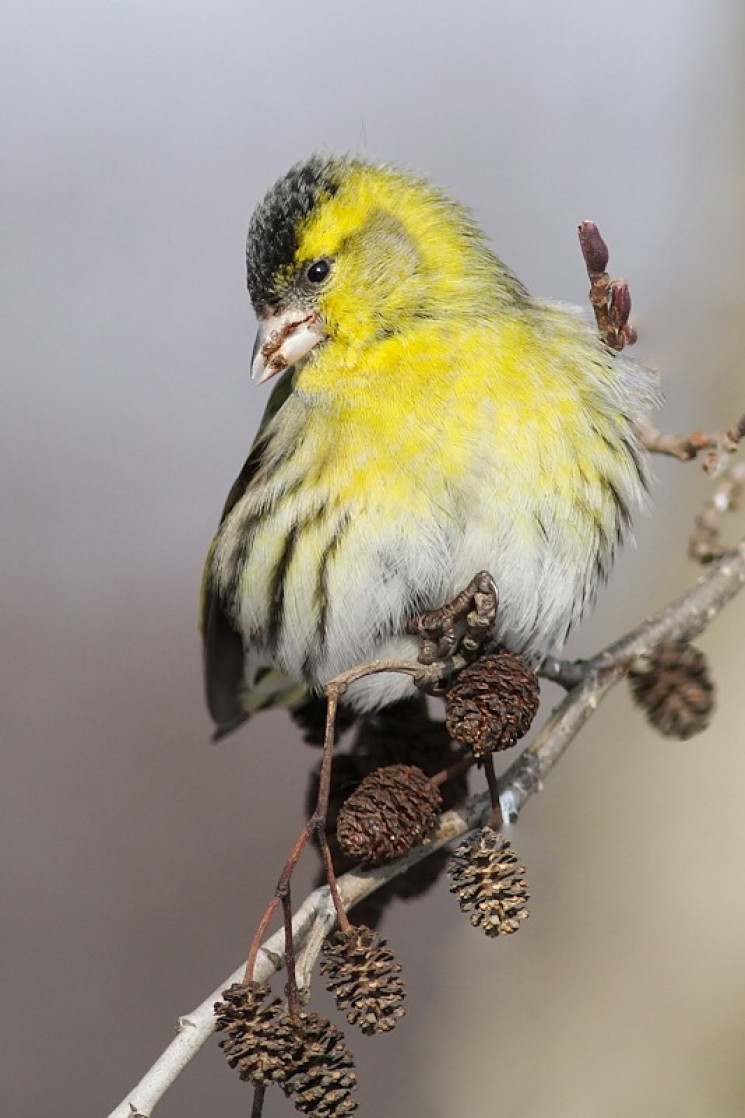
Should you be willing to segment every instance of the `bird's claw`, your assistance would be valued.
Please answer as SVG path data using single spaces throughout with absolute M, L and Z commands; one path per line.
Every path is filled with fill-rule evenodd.
M 410 620 L 406 628 L 407 632 L 421 637 L 421 645 L 418 658 L 420 663 L 427 665 L 446 659 L 459 649 L 470 658 L 480 650 L 494 625 L 498 609 L 498 591 L 492 576 L 483 570 L 450 602 L 434 610 L 426 611 Z

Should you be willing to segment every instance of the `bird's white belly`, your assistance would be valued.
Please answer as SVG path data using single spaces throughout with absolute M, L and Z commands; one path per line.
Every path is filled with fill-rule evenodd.
M 497 585 L 501 602 L 494 636 L 510 648 L 535 656 L 560 642 L 577 612 L 583 589 L 577 584 L 587 564 L 566 562 L 559 538 L 549 542 L 530 531 L 528 519 L 519 528 L 498 523 L 488 513 L 470 517 L 467 527 L 459 532 L 456 525 L 388 525 L 382 530 L 361 516 L 346 527 L 337 550 L 319 582 L 320 549 L 316 549 L 315 561 L 301 561 L 300 542 L 286 573 L 282 591 L 282 622 L 276 633 L 269 632 L 266 607 L 268 589 L 260 547 L 255 549 L 244 574 L 241 623 L 250 647 L 262 662 L 278 664 L 287 674 L 318 689 L 341 672 L 362 663 L 389 658 L 417 660 L 419 640 L 404 633 L 405 621 L 423 610 L 435 608 L 451 600 L 481 570 L 489 570 Z M 360 710 L 368 710 L 414 693 L 409 676 L 384 674 L 361 679 L 350 688 L 347 699 Z M 318 596 L 323 583 L 323 604 Z

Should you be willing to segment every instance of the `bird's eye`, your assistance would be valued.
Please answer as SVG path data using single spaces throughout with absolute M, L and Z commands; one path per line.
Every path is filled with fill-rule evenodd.
M 307 268 L 306 275 L 308 281 L 315 284 L 322 283 L 327 277 L 331 268 L 330 262 L 326 259 L 322 258 L 311 263 Z

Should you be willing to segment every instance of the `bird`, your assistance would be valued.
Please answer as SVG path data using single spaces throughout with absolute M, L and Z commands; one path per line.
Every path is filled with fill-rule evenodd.
M 533 296 L 493 250 L 470 210 L 416 172 L 354 156 L 316 154 L 296 164 L 270 188 L 250 219 L 246 251 L 248 292 L 259 324 L 251 372 L 257 384 L 276 383 L 246 461 L 229 493 L 204 568 L 200 611 L 207 704 L 219 738 L 267 706 L 296 706 L 354 665 L 388 657 L 416 660 L 419 648 L 411 620 L 452 600 L 479 570 L 491 573 L 499 593 L 499 609 L 489 641 L 536 662 L 559 649 L 605 579 L 619 543 L 629 534 L 632 511 L 646 503 L 650 477 L 639 426 L 657 398 L 654 376 L 645 366 L 609 349 L 577 308 Z M 386 673 L 359 679 L 349 687 L 344 700 L 354 712 L 367 714 L 415 694 L 410 676 Z

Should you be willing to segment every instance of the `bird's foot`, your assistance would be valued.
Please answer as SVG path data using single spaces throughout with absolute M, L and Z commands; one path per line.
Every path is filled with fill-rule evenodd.
M 492 577 L 487 571 L 480 571 L 452 601 L 434 610 L 426 611 L 407 622 L 406 632 L 421 637 L 421 646 L 418 659 L 423 664 L 428 665 L 450 658 L 457 649 L 471 659 L 482 647 L 496 620 L 498 608 L 498 590 Z

